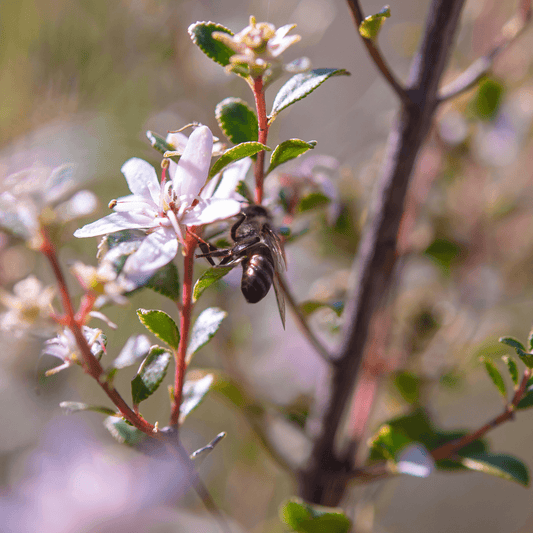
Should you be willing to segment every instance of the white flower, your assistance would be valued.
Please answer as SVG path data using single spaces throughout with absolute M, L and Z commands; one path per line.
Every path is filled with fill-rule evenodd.
M 250 16 L 250 24 L 240 32 L 232 36 L 224 32 L 215 32 L 211 35 L 237 53 L 229 59 L 233 65 L 245 64 L 249 66 L 254 75 L 259 75 L 275 63 L 279 63 L 278 57 L 290 46 L 301 39 L 300 35 L 287 36 L 288 32 L 294 28 L 295 24 L 282 26 L 276 30 L 275 26 L 265 22 L 257 23 L 254 16 Z
M 171 162 L 169 169 L 171 180 L 160 184 L 154 168 L 142 159 L 132 158 L 123 165 L 122 170 L 132 194 L 112 202 L 115 212 L 76 231 L 74 235 L 80 238 L 98 236 L 128 229 L 144 229 L 148 234 L 136 252 L 127 259 L 122 272 L 129 279 L 139 284 L 149 279 L 154 272 L 171 261 L 177 253 L 178 243 L 185 240 L 185 227 L 202 225 L 233 216 L 241 210 L 241 204 L 235 197 L 223 196 L 217 191 L 222 187 L 224 194 L 229 193 L 225 185 L 226 180 L 235 181 L 232 172 L 239 168 L 239 178 L 243 179 L 250 163 L 238 162 L 227 169 L 217 190 L 212 189 L 217 182 L 205 186 L 210 166 L 213 143 L 212 132 L 205 126 L 200 126 L 192 133 L 178 163 Z
M 0 302 L 9 310 L 0 315 L 0 330 L 9 331 L 19 338 L 28 329 L 32 327 L 49 324 L 49 318 L 52 311 L 52 303 L 55 293 L 53 287 L 48 287 L 44 288 L 42 284 L 36 277 L 32 275 L 14 285 L 13 290 L 13 295 L 0 289 Z
M 80 364 L 81 354 L 74 335 L 70 329 L 66 328 L 59 334 L 55 338 L 47 340 L 41 354 L 43 355 L 47 354 L 62 360 L 64 363 L 45 372 L 47 376 L 54 374 L 74 364 Z M 90 328 L 84 325 L 82 330 L 85 338 L 94 356 L 100 359 L 105 351 L 106 338 L 100 329 Z

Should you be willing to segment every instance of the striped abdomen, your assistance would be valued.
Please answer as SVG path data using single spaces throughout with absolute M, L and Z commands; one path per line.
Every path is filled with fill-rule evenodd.
M 267 246 L 262 245 L 257 248 L 255 252 L 242 262 L 243 272 L 241 287 L 242 292 L 246 300 L 250 303 L 257 303 L 266 296 L 272 284 L 275 270 L 273 258 L 271 253 Z

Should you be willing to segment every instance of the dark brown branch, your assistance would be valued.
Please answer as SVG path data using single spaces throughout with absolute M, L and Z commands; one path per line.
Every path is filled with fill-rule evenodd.
M 408 104 L 409 100 L 408 95 L 404 88 L 396 79 L 391 70 L 386 63 L 381 53 L 374 40 L 363 37 L 360 35 L 370 55 L 378 68 L 404 104 Z M 358 0 L 347 0 L 349 6 L 358 32 L 359 34 L 359 26 L 365 18 L 363 14 Z
M 519 5 L 516 13 L 504 26 L 500 34 L 496 39 L 492 49 L 489 53 L 475 61 L 472 65 L 452 82 L 441 89 L 439 96 L 439 101 L 442 102 L 453 98 L 475 86 L 481 78 L 488 74 L 492 68 L 495 58 L 513 42 L 523 31 L 531 20 L 532 14 L 531 0 L 522 0 Z
M 353 469 L 351 458 L 336 451 L 335 442 L 344 412 L 351 395 L 364 352 L 370 323 L 384 296 L 388 293 L 397 256 L 396 252 L 397 236 L 409 179 L 415 165 L 417 155 L 425 139 L 438 103 L 438 86 L 451 51 L 451 46 L 464 0 L 433 0 L 429 12 L 423 41 L 413 61 L 407 89 L 410 104 L 404 104 L 389 138 L 387 157 L 373 207 L 373 219 L 364 233 L 353 269 L 354 289 L 345 310 L 346 324 L 342 342 L 335 357 L 330 395 L 323 415 L 321 430 L 314 444 L 310 461 L 306 469 L 301 473 L 300 494 L 305 500 L 326 505 L 337 506 L 345 490 L 347 473 Z M 354 2 L 348 0 L 351 7 Z

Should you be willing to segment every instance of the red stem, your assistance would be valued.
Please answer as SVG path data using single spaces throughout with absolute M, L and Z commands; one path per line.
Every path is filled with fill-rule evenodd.
M 50 263 L 58 284 L 60 294 L 64 311 L 64 316 L 60 318 L 59 322 L 67 326 L 72 332 L 82 356 L 85 372 L 95 379 L 118 409 L 121 415 L 137 428 L 147 434 L 153 436 L 154 426 L 132 411 L 114 387 L 104 380 L 101 381 L 104 371 L 97 358 L 93 355 L 82 330 L 83 321 L 88 311 L 86 306 L 91 298 L 87 298 L 84 302 L 83 309 L 78 319 L 75 315 L 67 285 L 53 245 L 49 240 L 43 228 L 42 237 L 41 252 L 46 256 Z
M 180 318 L 180 340 L 177 352 L 175 355 L 176 361 L 174 388 L 174 401 L 170 421 L 170 425 L 177 425 L 179 419 L 181 400 L 186 368 L 186 357 L 191 319 L 192 305 L 194 254 L 197 242 L 194 235 L 195 229 L 193 226 L 186 235 L 185 242 L 184 272 L 183 277 L 182 300 L 182 306 Z
M 256 106 L 258 121 L 258 142 L 266 145 L 269 127 L 266 110 L 265 98 L 263 88 L 263 81 L 261 76 L 260 76 L 253 79 L 253 90 Z M 264 164 L 265 156 L 265 151 L 261 151 L 257 155 L 255 166 L 255 200 L 257 204 L 261 204 L 263 197 Z

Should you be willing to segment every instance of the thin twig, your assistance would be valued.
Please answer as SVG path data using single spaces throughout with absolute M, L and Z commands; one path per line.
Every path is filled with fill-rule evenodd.
M 404 104 L 409 104 L 410 100 L 408 94 L 405 89 L 396 79 L 391 70 L 386 63 L 381 53 L 374 40 L 366 38 L 360 35 L 371 57 L 380 71 Z M 364 16 L 358 0 L 347 0 L 349 6 L 351 10 L 353 19 L 359 33 L 359 28 L 365 17 Z
M 289 289 L 285 279 L 282 275 L 278 273 L 278 278 L 279 282 L 289 306 L 293 313 L 297 326 L 302 334 L 322 357 L 326 362 L 331 363 L 331 355 L 327 349 L 319 340 L 310 328 L 306 320 L 300 310 L 292 294 Z
M 253 79 L 253 90 L 258 121 L 258 141 L 266 146 L 269 128 L 267 116 L 264 89 L 262 76 L 259 76 Z M 256 204 L 261 204 L 263 197 L 264 164 L 265 156 L 265 151 L 262 151 L 257 154 L 257 158 L 255 164 L 255 200 Z
M 466 70 L 455 79 L 440 90 L 439 97 L 439 102 L 443 102 L 450 99 L 454 98 L 460 94 L 474 87 L 492 68 L 495 58 L 513 42 L 524 30 L 528 25 L 532 17 L 532 11 L 531 0 L 522 0 L 519 5 L 515 14 L 504 26 L 495 41 L 492 50 L 484 56 L 478 59 Z

